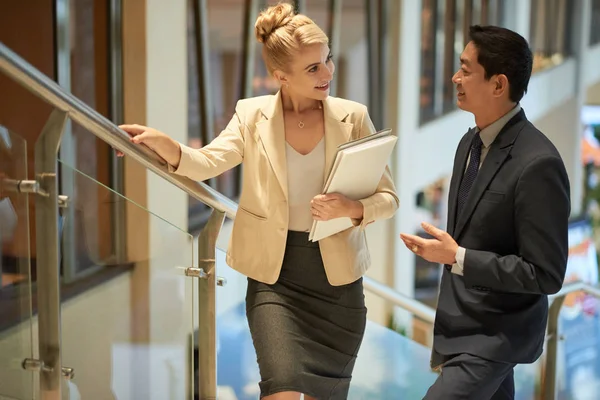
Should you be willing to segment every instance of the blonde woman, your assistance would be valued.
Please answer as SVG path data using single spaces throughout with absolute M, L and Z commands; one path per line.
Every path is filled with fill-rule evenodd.
M 133 142 L 146 144 L 168 162 L 173 173 L 204 181 L 242 163 L 244 170 L 241 198 L 227 255 L 227 264 L 248 277 L 246 304 L 247 315 L 261 376 L 261 398 L 272 400 L 299 399 L 302 393 L 306 399 L 346 399 L 357 354 L 363 338 L 366 321 L 362 276 L 371 263 L 363 228 L 372 221 L 392 217 L 398 207 L 398 200 L 389 170 L 383 175 L 376 193 L 357 202 L 339 194 L 321 195 L 325 176 L 330 167 L 338 145 L 375 132 L 365 105 L 329 96 L 329 86 L 335 71 L 325 33 L 305 15 L 295 15 L 291 4 L 279 4 L 261 12 L 255 24 L 256 37 L 263 45 L 263 57 L 268 70 L 282 84 L 278 94 L 239 100 L 233 117 L 222 133 L 202 149 L 192 149 L 151 128 L 137 125 L 122 126 L 132 137 Z M 354 223 L 354 227 L 315 243 L 307 239 L 313 220 L 323 221 L 348 216 Z

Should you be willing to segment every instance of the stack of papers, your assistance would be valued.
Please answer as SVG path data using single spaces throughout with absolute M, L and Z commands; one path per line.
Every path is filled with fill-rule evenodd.
M 387 129 L 369 136 L 349 142 L 339 146 L 333 163 L 324 187 L 323 193 L 340 193 L 353 200 L 361 200 L 374 194 L 385 170 L 389 158 L 397 141 L 397 137 L 390 134 L 392 129 Z M 346 217 L 323 221 L 314 221 L 308 239 L 315 242 L 349 228 L 353 226 L 351 219 Z

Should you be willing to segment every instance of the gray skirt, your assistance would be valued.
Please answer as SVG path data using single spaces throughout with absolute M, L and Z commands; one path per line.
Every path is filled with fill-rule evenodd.
M 248 278 L 246 301 L 246 313 L 261 375 L 260 388 L 262 397 L 285 391 L 301 392 L 321 400 L 339 400 L 347 398 L 352 372 L 365 330 L 366 316 L 362 278 L 348 285 L 332 286 L 328 283 L 320 253 L 319 244 L 308 241 L 308 233 L 289 231 L 284 259 L 279 280 L 271 286 Z

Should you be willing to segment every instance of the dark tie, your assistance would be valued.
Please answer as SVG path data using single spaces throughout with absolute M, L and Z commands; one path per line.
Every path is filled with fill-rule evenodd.
M 482 143 L 479 132 L 477 132 L 474 137 L 471 144 L 470 160 L 465 173 L 464 174 L 459 188 L 458 197 L 457 219 L 458 219 L 469 195 L 469 193 L 477 176 L 479 168 L 482 147 Z

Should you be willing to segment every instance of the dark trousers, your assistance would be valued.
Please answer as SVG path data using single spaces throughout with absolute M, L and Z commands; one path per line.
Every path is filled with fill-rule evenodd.
M 487 360 L 468 354 L 460 354 L 449 359 L 443 364 L 441 373 L 425 395 L 424 400 L 513 400 L 515 395 L 514 384 L 514 376 L 513 371 L 516 364 L 511 364 Z

